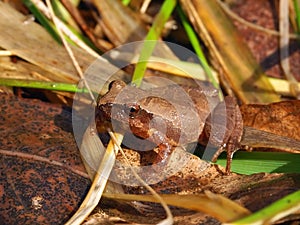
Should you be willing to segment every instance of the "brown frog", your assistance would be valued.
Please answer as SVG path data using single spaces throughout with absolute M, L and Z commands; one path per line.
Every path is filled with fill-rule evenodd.
M 116 80 L 111 83 L 108 91 L 103 97 L 99 98 L 97 103 L 96 120 L 98 131 L 102 131 L 108 127 L 112 128 L 116 132 L 126 133 L 131 133 L 134 138 L 141 140 L 146 140 L 158 146 L 159 150 L 154 163 L 160 162 L 164 162 L 172 152 L 175 146 L 177 146 L 196 141 L 204 142 L 209 138 L 209 143 L 218 147 L 218 151 L 214 155 L 213 160 L 216 160 L 220 153 L 225 150 L 227 151 L 227 164 L 226 171 L 229 173 L 233 153 L 240 147 L 240 142 L 243 130 L 242 125 L 242 118 L 238 107 L 233 98 L 229 97 L 225 98 L 224 102 L 219 102 L 218 93 L 215 89 L 205 86 L 197 88 L 193 87 L 174 85 L 143 90 L 132 86 L 126 85 L 122 80 Z

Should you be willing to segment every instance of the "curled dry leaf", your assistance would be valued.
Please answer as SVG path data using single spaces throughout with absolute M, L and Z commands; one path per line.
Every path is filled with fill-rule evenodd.
M 295 100 L 293 101 L 284 101 L 265 105 L 261 104 L 250 104 L 241 106 L 240 108 L 243 118 L 243 122 L 245 126 L 249 126 L 261 130 L 276 134 L 282 136 L 298 140 L 300 140 L 299 123 L 300 125 L 300 101 Z

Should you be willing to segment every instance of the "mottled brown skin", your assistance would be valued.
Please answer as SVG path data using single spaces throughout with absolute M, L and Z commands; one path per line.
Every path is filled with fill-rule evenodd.
M 214 161 L 222 151 L 227 150 L 227 165 L 226 169 L 229 173 L 233 153 L 238 149 L 240 140 L 242 135 L 242 121 L 240 112 L 236 103 L 231 97 L 226 97 L 224 102 L 219 103 L 217 91 L 209 87 L 203 86 L 202 89 L 182 86 L 167 86 L 167 88 L 155 88 L 147 90 L 142 90 L 132 86 L 127 86 L 123 81 L 117 80 L 111 83 L 108 92 L 102 97 L 98 101 L 96 116 L 97 127 L 99 132 L 107 129 L 113 123 L 115 132 L 123 132 L 130 131 L 136 136 L 142 139 L 147 139 L 156 144 L 159 148 L 157 159 L 153 162 L 164 162 L 176 146 L 200 140 L 207 139 L 211 134 L 212 115 L 225 120 L 227 125 L 220 125 L 220 129 L 226 130 L 225 135 L 221 136 L 216 133 L 210 137 L 210 144 L 220 147 L 214 157 Z M 226 104 L 226 116 L 223 111 L 220 115 L 219 109 Z

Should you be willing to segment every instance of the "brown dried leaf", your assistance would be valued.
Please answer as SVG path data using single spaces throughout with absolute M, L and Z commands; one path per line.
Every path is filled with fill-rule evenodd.
M 0 211 L 0 219 L 2 224 L 61 224 L 69 218 L 77 208 L 90 183 L 81 161 L 79 152 L 72 135 L 71 118 L 70 112 L 61 107 L 34 100 L 23 99 L 19 100 L 12 96 L 1 94 L 0 99 L 1 108 L 0 115 L 0 166 L 1 170 L 0 181 L 0 192 L 1 196 Z
M 253 127 L 257 129 L 276 134 L 281 136 L 288 137 L 293 139 L 300 140 L 299 123 L 300 125 L 300 101 L 297 100 L 293 101 L 284 101 L 265 105 L 257 104 L 250 104 L 241 106 L 240 108 L 243 118 L 243 122 L 245 126 Z

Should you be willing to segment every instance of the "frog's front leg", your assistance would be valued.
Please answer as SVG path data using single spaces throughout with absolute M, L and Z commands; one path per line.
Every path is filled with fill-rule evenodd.
M 162 143 L 160 144 L 159 144 L 158 148 L 158 152 L 156 157 L 153 162 L 154 164 L 158 164 L 159 163 L 164 164 L 166 163 L 169 156 L 170 156 L 174 149 L 174 146 L 172 146 L 168 143 Z
M 157 147 L 158 151 L 156 156 L 153 161 L 153 164 L 159 164 L 164 165 L 167 161 L 168 158 L 172 153 L 174 149 L 174 144 L 172 143 L 171 142 L 168 137 L 167 138 L 165 133 L 164 135 L 161 131 L 155 130 L 150 130 L 151 136 L 151 141 L 157 144 Z

